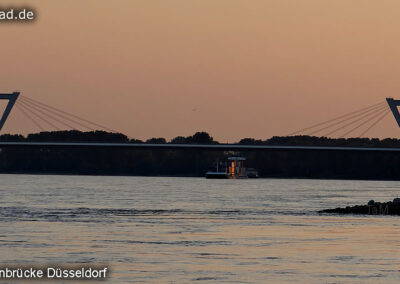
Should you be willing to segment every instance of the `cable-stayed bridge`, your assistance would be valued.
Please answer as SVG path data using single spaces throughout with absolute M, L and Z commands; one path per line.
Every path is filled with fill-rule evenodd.
M 15 105 L 16 109 L 31 123 L 41 131 L 56 130 L 69 129 L 76 130 L 81 129 L 91 131 L 98 129 L 114 132 L 119 132 L 94 122 L 52 106 L 31 98 L 26 97 L 17 92 L 10 94 L 0 94 L 0 99 L 10 100 L 3 115 L 3 117 L 0 121 L 0 130 L 1 130 L 13 106 Z
M 382 102 L 350 112 L 322 122 L 295 131 L 288 134 L 288 136 L 304 134 L 304 135 L 328 137 L 332 137 L 332 135 L 338 135 L 339 138 L 344 138 L 350 135 L 360 138 L 363 137 L 392 111 L 400 128 L 400 116 L 397 108 L 399 101 L 387 97 L 386 102 Z
M 278 151 L 368 151 L 393 152 L 400 152 L 400 148 L 353 147 L 301 146 L 259 145 L 224 144 L 173 144 L 169 143 L 163 144 L 135 143 L 95 143 L 45 142 L 0 142 L 0 148 L 10 147 L 17 148 L 115 148 L 142 149 L 171 149 L 180 150 L 190 149 L 205 150 L 228 151 L 255 151 L 259 150 Z M 21 95 L 17 92 L 7 94 L 0 94 L 0 99 L 9 101 L 0 120 L 0 130 L 1 130 L 14 107 L 30 123 L 41 131 L 62 130 L 84 130 L 88 131 L 101 130 L 117 133 L 119 132 L 83 117 L 68 112 L 31 98 Z M 287 136 L 299 135 L 304 135 L 329 137 L 336 136 L 342 138 L 352 135 L 352 137 L 363 137 L 385 117 L 386 117 L 391 111 L 400 128 L 400 115 L 397 108 L 400 104 L 400 100 L 395 100 L 387 97 L 386 102 L 380 102 L 315 124 L 295 131 L 288 134 Z

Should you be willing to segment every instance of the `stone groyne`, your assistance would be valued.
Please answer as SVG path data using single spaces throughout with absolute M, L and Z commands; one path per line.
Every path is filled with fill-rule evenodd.
M 363 205 L 359 205 L 343 207 L 339 207 L 334 209 L 326 209 L 317 212 L 321 213 L 325 213 L 346 214 L 351 214 L 374 215 L 400 215 L 400 198 L 396 198 L 392 201 L 386 202 L 375 202 L 374 200 L 370 200 L 367 204 Z

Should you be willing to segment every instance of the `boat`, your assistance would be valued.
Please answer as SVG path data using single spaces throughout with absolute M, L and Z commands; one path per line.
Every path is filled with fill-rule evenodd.
M 209 179 L 229 179 L 230 177 L 230 175 L 226 172 L 207 171 L 205 175 L 206 178 Z
M 256 169 L 252 168 L 247 168 L 247 174 L 248 178 L 256 178 L 260 177 L 258 175 L 258 171 Z
M 222 164 L 218 161 L 217 163 L 217 167 L 216 171 L 207 171 L 205 175 L 206 179 L 239 179 L 254 178 L 258 178 L 258 172 L 253 168 L 248 168 L 244 167 L 244 161 L 247 159 L 244 157 L 233 156 L 235 157 L 228 157 L 228 161 Z

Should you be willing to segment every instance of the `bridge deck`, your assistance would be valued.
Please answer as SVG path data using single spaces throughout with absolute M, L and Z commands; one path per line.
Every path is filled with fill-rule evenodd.
M 10 147 L 15 148 L 115 148 L 138 149 L 144 149 L 153 150 L 157 149 L 176 150 L 194 149 L 201 150 L 224 151 L 248 151 L 267 150 L 290 151 L 296 150 L 297 151 L 349 151 L 384 152 L 400 152 L 400 148 L 355 147 L 340 147 L 318 146 L 289 146 L 267 145 L 250 145 L 228 144 L 158 144 L 136 143 L 92 143 L 90 142 L 86 143 L 64 142 L 0 142 L 0 148 L 6 148 Z

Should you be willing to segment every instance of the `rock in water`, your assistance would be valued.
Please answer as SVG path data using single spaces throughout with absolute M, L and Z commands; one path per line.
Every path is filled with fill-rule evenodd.
M 375 202 L 374 200 L 370 200 L 366 205 L 362 205 L 348 206 L 344 208 L 327 209 L 319 211 L 319 213 L 325 213 L 348 214 L 352 214 L 375 215 L 400 215 L 400 198 L 396 198 L 392 201 L 386 202 Z

